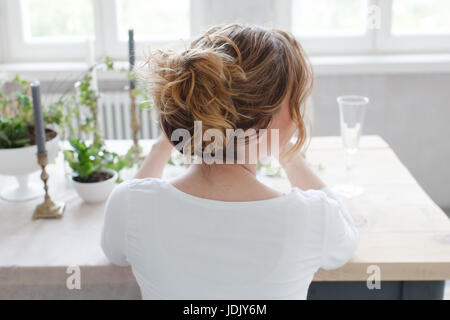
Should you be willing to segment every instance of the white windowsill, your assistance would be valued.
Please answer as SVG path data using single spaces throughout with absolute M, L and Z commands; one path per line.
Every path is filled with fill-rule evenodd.
M 313 65 L 315 73 L 319 75 L 340 74 L 391 74 L 432 73 L 450 73 L 450 54 L 384 54 L 382 55 L 337 56 L 319 56 L 311 57 L 311 61 Z
M 314 56 L 310 58 L 316 75 L 340 75 L 363 74 L 397 74 L 450 73 L 450 54 L 395 54 L 390 55 L 370 55 L 348 56 Z M 75 77 L 87 69 L 87 64 L 82 62 L 44 62 L 40 63 L 35 62 L 31 63 L 10 63 L 0 64 L 0 82 L 6 73 L 10 79 L 15 74 L 19 74 L 25 79 L 54 80 L 71 79 L 70 75 Z M 125 75 L 117 71 L 99 72 L 99 78 L 102 80 L 115 80 L 126 79 Z M 128 68 L 127 62 L 115 62 L 118 69 L 122 67 Z

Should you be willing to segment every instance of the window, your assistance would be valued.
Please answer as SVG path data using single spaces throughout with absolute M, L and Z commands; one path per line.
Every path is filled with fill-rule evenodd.
M 448 0 L 418 0 L 398 1 L 399 0 L 393 2 L 392 15 L 392 33 L 395 35 L 433 34 L 450 34 L 450 5 Z
M 365 5 L 364 1 L 356 0 L 317 0 L 313 1 L 307 0 L 297 0 L 292 2 L 292 31 L 297 35 L 301 37 L 326 36 L 337 36 L 360 35 L 365 33 Z
M 417 52 L 430 53 L 443 52 L 447 53 L 450 48 L 450 1 L 446 0 L 377 0 L 381 11 L 381 24 L 380 28 L 376 33 L 376 49 L 382 52 Z
M 291 30 L 301 41 L 307 52 L 312 55 L 359 55 L 385 53 L 448 53 L 450 49 L 450 0 L 445 0 L 163 0 L 0 0 L 0 62 L 32 62 L 85 61 L 88 50 L 87 39 L 94 39 L 97 57 L 109 55 L 116 59 L 127 60 L 127 33 L 130 28 L 135 29 L 136 53 L 141 55 L 149 47 L 183 47 L 186 40 L 213 24 L 235 21 L 253 23 Z
M 279 0 L 277 10 L 275 23 L 279 26 L 290 29 L 302 42 L 306 50 L 311 54 L 351 54 L 384 52 L 382 53 L 441 52 L 447 52 L 450 48 L 450 1 L 445 0 L 306 0 Z
M 127 53 L 127 45 L 128 29 L 135 29 L 137 45 L 136 53 L 144 53 L 144 46 L 152 45 L 159 46 L 171 45 L 175 43 L 182 47 L 181 39 L 188 39 L 191 35 L 191 30 L 201 30 L 199 25 L 203 20 L 198 18 L 197 12 L 202 8 L 201 3 L 208 0 L 56 0 L 0 0 L 0 10 L 6 12 L 5 16 L 7 21 L 0 21 L 0 29 L 7 29 L 0 32 L 0 37 L 5 38 L 8 43 L 7 49 L 0 49 L 0 60 L 3 53 L 7 60 L 16 62 L 51 61 L 85 61 L 88 50 L 87 40 L 94 38 L 97 56 L 110 55 L 117 59 L 126 59 Z
M 121 40 L 127 40 L 128 29 L 135 28 L 136 40 L 155 40 L 187 38 L 190 36 L 190 2 L 185 0 L 120 0 L 118 8 L 119 22 L 119 31 Z
M 26 41 L 31 41 L 35 40 L 40 41 L 44 40 L 48 41 L 67 40 L 71 38 L 85 38 L 94 34 L 94 25 L 93 6 L 91 0 L 25 0 L 23 3 L 22 12 L 24 27 L 24 37 Z
M 362 53 L 372 51 L 373 43 L 366 26 L 367 24 L 367 11 L 370 0 L 280 0 L 285 4 L 279 6 L 276 24 L 289 29 L 300 39 L 304 48 L 311 54 L 324 54 Z M 289 19 L 284 18 L 288 15 Z

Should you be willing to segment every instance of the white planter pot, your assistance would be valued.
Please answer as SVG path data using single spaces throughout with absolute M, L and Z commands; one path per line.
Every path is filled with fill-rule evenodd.
M 108 172 L 114 175 L 113 177 L 107 180 L 99 182 L 86 183 L 75 181 L 72 176 L 71 182 L 78 194 L 85 202 L 89 203 L 93 203 L 102 202 L 106 201 L 108 197 L 114 188 L 116 184 L 118 178 L 118 174 L 113 170 L 105 169 L 104 172 Z
M 15 176 L 18 182 L 18 184 L 1 189 L 0 195 L 3 199 L 11 201 L 24 201 L 40 197 L 44 195 L 43 184 L 29 184 L 28 181 L 29 174 L 41 170 L 37 158 L 37 145 L 27 146 L 28 147 L 5 149 L 0 149 L 0 174 L 2 175 Z M 59 135 L 46 142 L 46 148 L 48 155 L 48 159 L 49 163 L 55 159 L 59 150 Z

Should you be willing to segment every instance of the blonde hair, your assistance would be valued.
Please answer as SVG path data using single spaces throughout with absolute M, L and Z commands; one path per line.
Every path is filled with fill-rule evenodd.
M 160 125 L 166 136 L 170 138 L 173 131 L 180 128 L 188 130 L 193 137 L 194 121 L 202 121 L 202 133 L 209 129 L 216 129 L 222 133 L 225 141 L 226 129 L 263 129 L 267 128 L 273 116 L 280 108 L 281 101 L 289 94 L 290 114 L 298 129 L 298 137 L 293 149 L 298 150 L 305 143 L 307 132 L 304 117 L 304 104 L 312 89 L 313 75 L 308 59 L 299 42 L 288 32 L 251 25 L 232 24 L 212 27 L 204 34 L 193 40 L 188 48 L 181 52 L 157 50 L 151 54 L 147 62 L 149 69 L 145 76 L 158 113 Z

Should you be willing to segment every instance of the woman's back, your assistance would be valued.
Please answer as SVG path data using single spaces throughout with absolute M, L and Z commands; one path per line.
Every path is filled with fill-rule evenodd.
M 303 115 L 305 102 L 312 89 L 313 76 L 306 54 L 294 36 L 284 31 L 237 24 L 213 27 L 196 39 L 182 52 L 156 50 L 149 58 L 146 78 L 163 133 L 153 146 L 136 175 L 137 179 L 120 185 L 108 200 L 102 242 L 104 251 L 111 261 L 120 265 L 131 265 L 144 297 L 150 299 L 304 299 L 313 276 L 318 268 L 337 268 L 351 258 L 357 243 L 357 232 L 348 213 L 307 165 L 299 151 L 308 136 Z M 278 158 L 293 188 L 289 194 L 284 195 L 257 181 L 257 162 L 268 155 Z M 175 146 L 189 164 L 187 172 L 170 183 L 159 180 Z M 289 143 L 297 131 L 295 144 Z
M 305 299 L 310 282 L 319 267 L 329 269 L 339 267 L 350 258 L 356 247 L 357 233 L 347 212 L 327 189 L 306 191 L 295 188 L 289 194 L 267 200 L 243 202 L 227 202 L 204 199 L 182 192 L 169 183 L 158 179 L 150 178 L 125 182 L 115 190 L 107 205 L 102 245 L 105 253 L 112 262 L 121 265 L 131 265 L 144 299 Z

